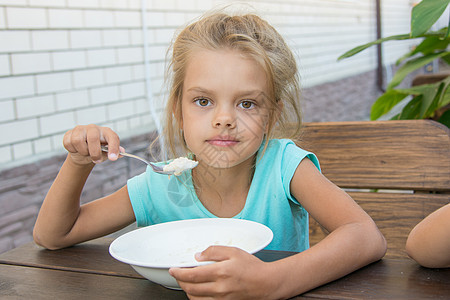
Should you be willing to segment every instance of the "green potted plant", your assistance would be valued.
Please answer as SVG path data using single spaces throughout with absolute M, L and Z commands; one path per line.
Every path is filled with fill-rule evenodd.
M 397 60 L 396 65 L 403 63 L 396 72 L 387 87 L 385 93 L 378 98 L 371 108 L 371 120 L 376 120 L 391 110 L 391 109 L 408 96 L 412 96 L 400 113 L 395 115 L 392 119 L 417 119 L 432 118 L 450 127 L 450 89 L 448 88 L 450 83 L 450 76 L 445 76 L 440 80 L 434 83 L 422 84 L 404 89 L 396 89 L 406 76 L 419 69 L 438 59 L 446 64 L 450 64 L 450 53 L 447 49 L 450 41 L 449 32 L 450 26 L 442 28 L 436 31 L 430 31 L 431 26 L 436 23 L 449 4 L 450 0 L 423 0 L 411 10 L 411 32 L 407 34 L 398 35 L 382 38 L 354 48 L 340 56 L 338 60 L 350 57 L 374 45 L 393 40 L 422 39 L 420 43 L 408 53 Z

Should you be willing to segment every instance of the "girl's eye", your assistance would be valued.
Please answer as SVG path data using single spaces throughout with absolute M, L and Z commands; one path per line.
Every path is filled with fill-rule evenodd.
M 200 106 L 204 107 L 209 105 L 210 103 L 211 102 L 207 99 L 203 98 L 197 98 L 199 99 L 195 99 L 195 103 Z
M 245 100 L 247 101 L 243 101 L 239 104 L 242 108 L 247 109 L 253 108 L 255 104 L 253 102 L 249 101 Z

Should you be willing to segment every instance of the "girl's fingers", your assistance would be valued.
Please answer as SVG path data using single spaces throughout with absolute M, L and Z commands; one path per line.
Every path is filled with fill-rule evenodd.
M 211 275 L 211 270 L 207 264 L 206 266 L 202 266 L 191 268 L 170 268 L 169 271 L 170 275 L 171 275 L 180 282 L 189 283 L 202 283 L 215 281 L 214 280 Z
M 202 252 L 196 254 L 195 257 L 198 261 L 221 261 L 230 259 L 233 255 L 238 254 L 235 252 L 240 250 L 239 249 L 234 247 L 224 246 L 211 246 Z
M 79 157 L 85 157 L 85 159 L 91 160 L 96 163 L 100 163 L 108 158 L 111 160 L 116 160 L 119 156 L 119 151 L 124 149 L 120 147 L 120 140 L 117 134 L 109 128 L 95 125 L 86 125 L 84 126 L 77 126 L 71 130 L 70 130 L 64 135 L 63 142 L 64 147 L 71 153 Z M 101 150 L 101 144 L 107 144 L 109 149 L 108 155 Z
M 86 139 L 89 155 L 93 162 L 98 163 L 104 160 L 103 152 L 101 150 L 100 137 L 101 135 L 100 128 L 96 126 L 94 127 L 89 125 L 87 128 L 86 133 Z
M 113 161 L 118 159 L 120 151 L 124 150 L 122 149 L 124 148 L 120 149 L 120 140 L 118 136 L 114 131 L 109 128 L 105 127 L 101 127 L 102 140 L 104 140 L 108 145 L 108 158 Z

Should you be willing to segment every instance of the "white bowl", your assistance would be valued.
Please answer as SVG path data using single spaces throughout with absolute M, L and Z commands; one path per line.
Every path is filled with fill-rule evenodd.
M 180 289 L 178 284 L 168 271 L 169 267 L 192 267 L 207 264 L 213 262 L 196 262 L 194 255 L 212 245 L 220 245 L 237 247 L 252 254 L 266 247 L 271 241 L 273 237 L 272 231 L 266 226 L 256 222 L 246 220 L 226 218 L 205 218 L 176 221 L 158 224 L 134 230 L 119 237 L 112 242 L 109 248 L 110 254 L 119 261 L 130 264 L 138 273 L 151 281 L 173 289 Z

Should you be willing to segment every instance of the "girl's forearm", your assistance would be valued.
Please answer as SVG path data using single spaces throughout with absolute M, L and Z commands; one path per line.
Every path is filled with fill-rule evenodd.
M 65 246 L 63 241 L 72 228 L 77 219 L 80 209 L 80 196 L 87 179 L 95 164 L 80 165 L 73 163 L 69 153 L 56 178 L 48 192 L 45 198 L 39 213 L 34 229 L 33 234 L 35 242 L 47 248 L 52 249 L 60 248 Z
M 329 234 L 326 238 L 311 248 L 296 255 L 272 263 L 271 274 L 267 277 L 279 279 L 278 285 L 277 298 L 287 298 L 301 294 L 322 285 L 342 277 L 370 263 L 382 258 L 386 250 L 386 241 L 375 225 L 370 223 L 364 224 L 359 223 L 357 224 L 347 224 Z

